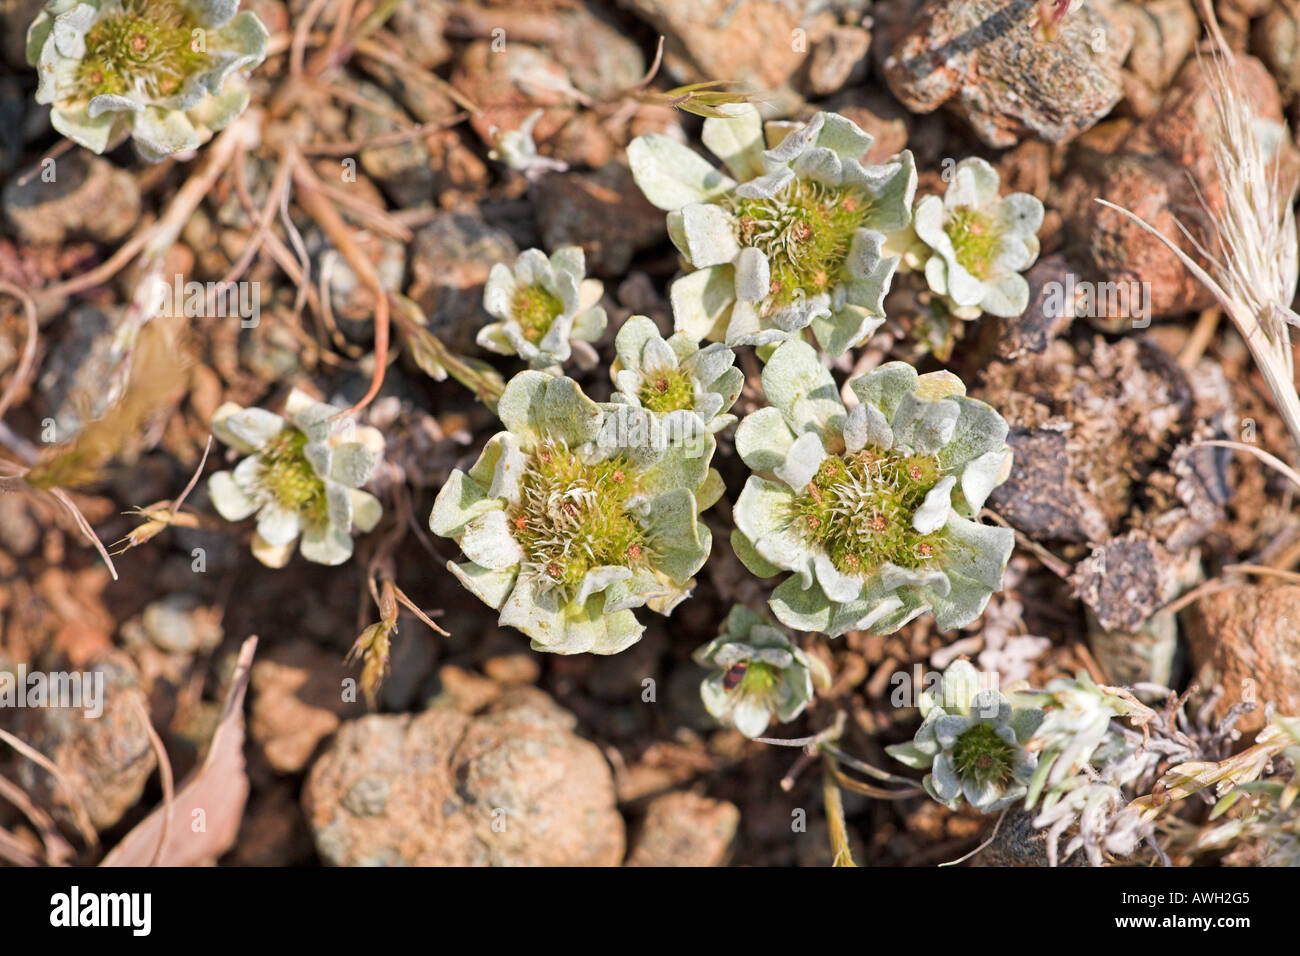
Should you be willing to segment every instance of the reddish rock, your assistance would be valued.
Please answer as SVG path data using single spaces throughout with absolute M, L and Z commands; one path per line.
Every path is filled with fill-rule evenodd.
M 836 26 L 814 46 L 809 57 L 804 84 L 809 94 L 818 97 L 825 96 L 840 90 L 853 78 L 865 73 L 867 56 L 871 43 L 871 34 L 868 30 L 855 26 Z
M 253 665 L 251 676 L 252 697 L 250 734 L 273 769 L 287 773 L 297 772 L 306 766 L 319 743 L 335 731 L 344 717 L 362 713 L 355 693 L 350 694 L 351 701 L 345 700 L 346 680 L 356 678 L 353 670 L 344 663 L 341 656 L 327 651 L 307 640 L 295 640 L 290 643 L 271 646 Z
M 1061 204 L 1078 255 L 1091 280 L 1140 284 L 1149 291 L 1151 311 L 1155 317 L 1208 307 L 1214 299 L 1169 249 L 1126 217 L 1096 202 L 1099 197 L 1132 211 L 1199 260 L 1194 248 L 1181 234 L 1176 217 L 1205 248 L 1217 247 L 1200 200 L 1216 210 L 1222 201 L 1213 155 L 1214 106 L 1202 63 L 1192 58 L 1179 74 L 1159 111 L 1118 138 L 1097 141 L 1098 151 L 1078 149 L 1078 161 L 1063 182 Z M 1257 59 L 1239 55 L 1233 70 L 1245 98 L 1262 120 L 1283 121 L 1277 85 Z
M 1217 708 L 1221 716 L 1234 704 L 1243 700 L 1259 703 L 1260 708 L 1242 718 L 1238 726 L 1247 732 L 1259 729 L 1264 723 L 1263 704 L 1273 702 L 1281 714 L 1300 714 L 1300 686 L 1295 678 L 1300 671 L 1300 584 L 1239 585 L 1205 595 L 1184 614 L 1196 679 L 1206 687 L 1219 682 L 1227 693 Z
M 641 17 L 666 38 L 664 62 L 671 75 L 684 83 L 726 79 L 757 90 L 772 91 L 782 87 L 802 64 L 806 53 L 797 48 L 795 29 L 800 25 L 792 5 L 776 0 L 627 0 L 622 4 Z
M 320 857 L 334 865 L 432 865 L 615 866 L 622 860 L 625 847 L 624 823 L 616 809 L 612 772 L 597 746 L 573 734 L 574 718 L 537 691 L 499 702 L 500 708 L 474 718 L 447 707 L 436 707 L 417 715 L 372 715 L 347 723 L 312 769 L 304 789 L 304 806 Z
M 1138 116 L 1149 116 L 1159 108 L 1161 97 L 1194 47 L 1201 31 L 1201 25 L 1190 0 L 1149 0 L 1141 5 L 1126 3 L 1117 6 L 1115 11 L 1134 31 L 1133 45 L 1128 57 L 1124 79 L 1127 103 Z
M 627 866 L 717 867 L 726 863 L 740 820 L 740 810 L 733 804 L 685 791 L 666 794 L 652 799 L 647 806 L 646 816 L 626 861 Z
M 470 124 L 486 145 L 494 143 L 493 129 L 516 130 L 537 107 L 546 107 L 534 128 L 534 136 L 539 142 L 547 140 L 573 116 L 574 110 L 568 107 L 569 99 L 562 91 L 571 84 L 567 73 L 549 54 L 524 43 L 509 42 L 495 51 L 491 40 L 478 40 L 466 47 L 458 59 L 452 74 L 452 83 L 481 108 L 470 117 Z

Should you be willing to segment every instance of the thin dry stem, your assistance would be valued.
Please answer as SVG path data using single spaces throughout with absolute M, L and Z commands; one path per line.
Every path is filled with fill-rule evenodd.
M 5 281 L 0 281 L 0 293 L 7 294 L 18 299 L 22 303 L 28 326 L 28 332 L 20 360 L 8 385 L 0 397 L 0 419 L 2 419 L 33 370 L 39 333 L 39 328 L 36 304 L 31 295 L 17 286 Z

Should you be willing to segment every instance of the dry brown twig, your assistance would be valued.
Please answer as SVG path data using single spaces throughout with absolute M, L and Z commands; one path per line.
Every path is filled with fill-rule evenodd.
M 0 398 L 0 419 L 2 419 L 19 392 L 25 385 L 34 367 L 39 330 L 36 302 L 26 291 L 8 282 L 0 281 L 0 293 L 6 294 L 18 299 L 22 304 L 28 327 L 28 332 L 18 364 L 9 382 Z
M 147 707 L 139 697 L 133 697 L 132 701 L 143 724 L 157 760 L 163 789 L 164 810 L 159 841 L 150 864 L 157 867 L 163 858 L 167 847 L 174 801 L 174 787 L 172 766 L 164 745 L 153 724 Z

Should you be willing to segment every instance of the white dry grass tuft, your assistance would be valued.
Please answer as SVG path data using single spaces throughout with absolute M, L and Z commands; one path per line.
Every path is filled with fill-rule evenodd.
M 1212 276 L 1174 242 L 1132 212 L 1102 199 L 1096 200 L 1131 219 L 1173 251 L 1195 277 L 1211 291 L 1243 337 L 1296 444 L 1300 448 L 1300 398 L 1295 383 L 1290 327 L 1300 325 L 1300 318 L 1292 309 L 1300 263 L 1293 206 L 1297 184 L 1280 181 L 1278 151 L 1287 134 L 1283 125 L 1260 120 L 1247 103 L 1232 70 L 1231 53 L 1214 54 L 1206 70 L 1215 110 L 1213 155 L 1223 203 L 1217 211 L 1202 201 L 1214 227 L 1218 246 L 1217 255 L 1203 249 L 1179 223 L 1180 230 L 1211 265 Z

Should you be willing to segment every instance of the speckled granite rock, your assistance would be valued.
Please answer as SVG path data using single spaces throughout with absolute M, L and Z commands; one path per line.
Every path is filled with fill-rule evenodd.
M 1035 26 L 1035 0 L 931 0 L 908 21 L 908 28 L 883 65 L 886 78 L 895 95 L 913 112 L 926 113 L 945 105 L 966 120 L 981 139 L 992 147 L 1010 147 L 1029 134 L 1052 142 L 1067 142 L 1099 121 L 1122 97 L 1121 67 L 1133 39 L 1132 26 L 1084 6 L 1066 19 L 1054 39 L 1044 38 Z
M 138 801 L 157 762 L 138 704 L 146 703 L 136 668 L 127 655 L 111 650 L 98 656 L 83 669 L 103 672 L 101 716 L 87 717 L 84 708 L 48 707 L 20 711 L 19 736 L 52 760 L 84 805 L 92 823 L 99 831 L 112 826 Z M 28 760 L 19 763 L 19 784 L 37 800 L 46 805 L 66 805 L 66 794 L 49 773 Z
M 615 866 L 622 860 L 625 844 L 624 822 L 616 809 L 612 774 L 597 746 L 573 734 L 574 718 L 537 692 L 533 695 L 505 695 L 485 713 L 472 718 L 449 707 L 435 707 L 416 715 L 369 715 L 346 724 L 312 768 L 303 792 L 304 807 L 321 858 L 333 865 L 486 865 Z

